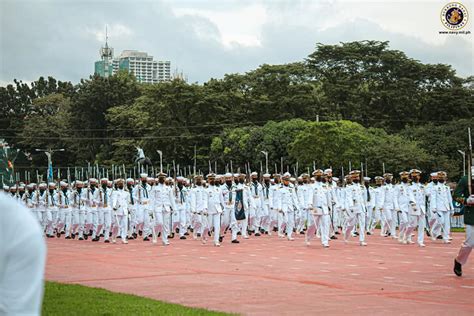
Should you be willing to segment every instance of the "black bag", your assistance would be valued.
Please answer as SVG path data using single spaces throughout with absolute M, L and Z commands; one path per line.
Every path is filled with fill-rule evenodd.
M 236 194 L 235 207 L 235 217 L 237 221 L 244 220 L 246 219 L 244 206 L 243 205 L 243 191 L 241 190 L 237 190 Z
M 243 208 L 243 206 L 240 210 L 236 209 L 235 212 L 235 217 L 237 221 L 243 220 L 247 217 L 245 217 L 245 212 Z

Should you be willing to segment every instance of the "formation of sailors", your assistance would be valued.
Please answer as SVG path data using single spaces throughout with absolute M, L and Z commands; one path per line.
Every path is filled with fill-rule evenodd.
M 160 238 L 163 245 L 170 245 L 169 238 L 187 239 L 191 237 L 204 243 L 211 239 L 214 246 L 220 246 L 226 236 L 230 236 L 230 243 L 240 243 L 239 239 L 257 238 L 262 235 L 276 235 L 280 238 L 292 241 L 300 234 L 305 236 L 305 242 L 308 246 L 314 238 L 318 238 L 323 247 L 329 247 L 330 241 L 339 235 L 346 241 L 355 236 L 361 246 L 366 246 L 368 237 L 377 231 L 382 236 L 396 239 L 403 244 L 417 244 L 421 247 L 425 246 L 425 231 L 433 240 L 440 239 L 445 243 L 450 243 L 450 218 L 454 210 L 450 189 L 446 183 L 447 176 L 445 172 L 435 172 L 430 175 L 430 182 L 426 184 L 420 182 L 421 171 L 414 169 L 399 173 L 399 181 L 395 184 L 393 174 L 387 173 L 374 179 L 362 176 L 360 171 L 354 170 L 342 179 L 334 178 L 331 169 L 317 169 L 311 175 L 305 173 L 294 179 L 291 174 L 259 174 L 255 171 L 249 175 L 227 173 L 223 175 L 208 174 L 205 182 L 203 176 L 198 175 L 190 179 L 182 177 L 172 178 L 161 172 L 154 178 L 145 173 L 138 179 L 90 179 L 83 181 L 17 184 L 11 187 L 4 186 L 4 192 L 25 204 L 37 217 L 47 237 L 86 240 L 111 242 L 115 243 L 118 237 L 125 244 L 132 239 L 140 239 L 157 243 Z

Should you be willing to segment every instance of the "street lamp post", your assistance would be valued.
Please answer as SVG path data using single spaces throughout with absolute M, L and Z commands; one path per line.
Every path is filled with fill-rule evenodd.
M 35 149 L 36 152 L 44 152 L 46 155 L 48 159 L 48 174 L 47 178 L 49 182 L 51 180 L 53 179 L 49 179 L 49 170 L 50 166 L 52 169 L 52 154 L 55 152 L 62 152 L 66 150 L 62 149 L 54 149 L 48 148 L 50 149 Z

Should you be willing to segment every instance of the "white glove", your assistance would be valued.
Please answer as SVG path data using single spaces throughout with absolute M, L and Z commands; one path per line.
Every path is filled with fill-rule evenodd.
M 472 195 L 470 195 L 468 199 L 467 197 L 466 204 L 468 206 L 474 206 L 474 194 Z

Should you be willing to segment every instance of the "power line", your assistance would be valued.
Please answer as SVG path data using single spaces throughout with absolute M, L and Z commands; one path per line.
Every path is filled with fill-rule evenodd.
M 287 118 L 279 120 L 271 120 L 252 121 L 248 123 L 212 123 L 199 125 L 179 126 L 167 126 L 143 128 L 128 128 L 118 129 L 112 128 L 108 129 L 104 128 L 96 129 L 67 129 L 67 131 L 82 132 L 109 132 L 132 131 L 152 131 L 163 130 L 184 129 L 201 128 L 223 126 L 228 126 L 247 127 L 262 123 L 277 122 L 282 122 L 293 119 L 301 119 L 309 121 L 315 121 L 311 118 L 293 117 L 295 118 Z M 375 122 L 393 122 L 398 123 L 402 122 L 407 123 L 449 123 L 457 120 L 436 120 L 432 119 L 428 120 L 399 119 L 381 118 L 347 118 L 335 119 L 329 116 L 323 116 L 319 115 L 319 120 L 324 119 L 327 121 L 335 121 L 346 120 L 356 122 L 366 121 Z M 22 131 L 25 129 L 18 129 L 9 128 L 5 129 L 0 129 L 0 131 Z M 51 131 L 51 129 L 34 129 L 37 131 Z
M 185 135 L 178 135 L 156 136 L 148 136 L 126 137 L 119 137 L 121 136 L 113 137 L 75 137 L 63 136 L 53 137 L 31 136 L 15 136 L 15 138 L 24 139 L 32 139 L 55 140 L 144 140 L 163 139 L 186 138 L 209 137 L 222 135 L 218 133 L 213 134 L 207 134 Z M 0 138 L 6 138 L 9 136 L 0 136 Z

